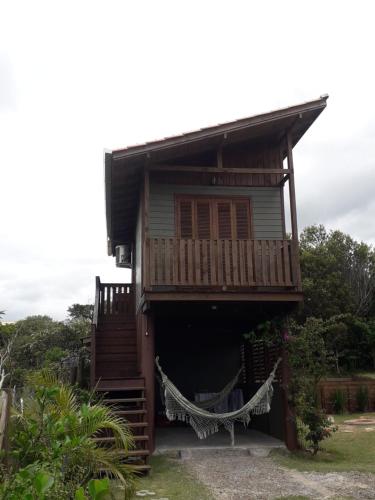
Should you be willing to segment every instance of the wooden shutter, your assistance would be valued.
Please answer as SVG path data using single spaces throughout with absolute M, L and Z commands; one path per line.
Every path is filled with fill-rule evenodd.
M 233 205 L 234 205 L 235 218 L 236 224 L 236 239 L 250 239 L 250 214 L 249 203 L 246 199 L 242 201 L 234 201 Z
M 187 239 L 193 239 L 193 204 L 191 200 L 180 200 L 179 205 L 179 226 L 180 238 Z
M 211 209 L 209 201 L 199 201 L 199 199 L 196 203 L 196 237 L 199 239 L 211 239 Z
M 231 205 L 231 201 L 218 201 L 217 204 L 217 230 L 219 239 L 232 239 L 232 228 Z

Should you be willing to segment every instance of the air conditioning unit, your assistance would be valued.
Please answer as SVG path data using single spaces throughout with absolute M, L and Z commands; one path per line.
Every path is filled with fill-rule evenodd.
M 121 245 L 117 245 L 115 248 L 116 264 L 117 267 L 132 268 L 132 249 L 131 244 L 125 244 Z

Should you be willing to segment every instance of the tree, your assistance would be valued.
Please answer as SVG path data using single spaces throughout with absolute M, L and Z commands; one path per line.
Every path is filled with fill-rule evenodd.
M 68 315 L 70 320 L 84 320 L 90 322 L 92 321 L 93 316 L 94 306 L 91 304 L 76 304 L 78 303 L 74 304 L 68 308 Z
M 55 321 L 51 318 L 47 316 L 31 316 L 14 324 L 0 325 L 0 342 L 3 347 L 13 339 L 12 356 L 7 359 L 7 369 L 9 376 L 6 383 L 11 387 L 15 385 L 20 386 L 24 384 L 25 378 L 28 372 L 40 369 L 46 366 L 54 366 L 58 369 L 62 360 L 74 353 L 77 357 L 82 347 L 79 332 L 64 322 Z
M 370 314 L 374 306 L 375 282 L 375 253 L 373 248 L 363 242 L 359 243 L 340 231 L 327 231 L 322 224 L 305 228 L 300 237 L 300 256 L 302 279 L 302 285 L 305 296 L 305 300 L 302 315 L 304 320 L 310 316 L 325 318 L 345 313 L 363 316 Z

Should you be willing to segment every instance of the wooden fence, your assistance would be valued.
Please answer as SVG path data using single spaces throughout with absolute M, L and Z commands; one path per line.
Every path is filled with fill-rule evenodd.
M 331 378 L 320 382 L 319 387 L 319 391 L 321 406 L 329 413 L 334 413 L 334 406 L 333 401 L 335 392 L 339 390 L 343 392 L 345 404 L 345 409 L 349 412 L 357 412 L 359 409 L 357 399 L 358 391 L 362 388 L 366 387 L 368 392 L 368 404 L 367 411 L 375 411 L 375 380 L 367 379 L 339 378 Z

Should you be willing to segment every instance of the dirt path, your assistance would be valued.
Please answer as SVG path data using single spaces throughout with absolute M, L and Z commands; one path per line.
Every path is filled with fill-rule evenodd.
M 194 475 L 212 491 L 215 500 L 245 500 L 260 499 L 269 500 L 291 495 L 296 496 L 300 495 L 313 499 L 364 499 L 375 499 L 375 475 L 355 472 L 330 473 L 300 472 L 279 466 L 270 458 L 240 457 L 204 457 L 186 460 L 185 465 Z

